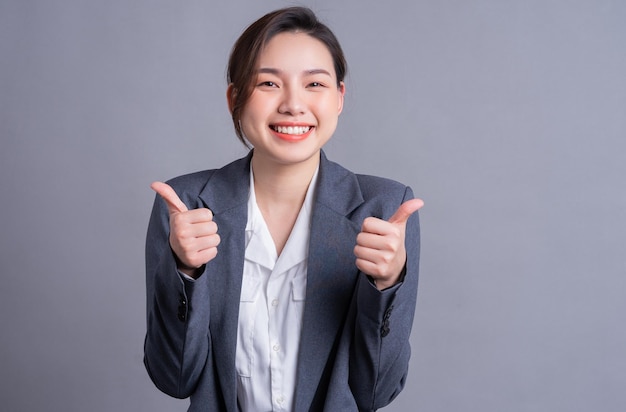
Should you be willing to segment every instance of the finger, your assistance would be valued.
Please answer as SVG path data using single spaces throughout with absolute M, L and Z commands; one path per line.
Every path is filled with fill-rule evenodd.
M 221 242 L 221 239 L 219 235 L 215 234 L 214 235 L 208 236 L 201 238 L 198 239 L 198 251 L 204 251 L 210 249 L 217 248 Z
M 190 210 L 183 214 L 178 214 L 174 219 L 178 222 L 182 224 L 201 224 L 206 223 L 213 222 L 213 215 L 209 208 L 202 208 Z
M 218 252 L 217 247 L 212 247 L 193 253 L 192 256 L 188 257 L 185 261 L 181 260 L 181 263 L 187 268 L 192 269 L 196 269 L 207 263 L 217 256 Z M 183 272 L 188 273 L 189 272 Z
M 172 235 L 179 239 L 191 239 L 204 237 L 214 235 L 218 233 L 218 228 L 216 223 L 211 221 L 207 222 L 193 223 L 186 222 L 181 219 L 176 219 L 183 214 L 178 214 L 172 218 L 171 231 Z
M 381 234 L 366 232 L 362 232 L 357 235 L 356 244 L 361 247 L 376 250 L 394 250 L 396 249 L 393 236 L 379 235 Z
M 369 217 L 363 220 L 361 231 L 362 229 L 362 233 L 367 233 L 381 235 L 387 235 L 392 231 L 396 230 L 394 226 L 388 222 L 384 220 L 377 218 L 373 217 Z
M 370 262 L 374 263 L 378 263 L 387 264 L 393 258 L 394 254 L 393 252 L 386 250 L 374 249 L 370 248 L 360 245 L 356 245 L 353 250 L 354 255 L 359 259 Z
M 220 244 L 221 240 L 219 235 L 214 234 L 212 235 L 199 237 L 192 240 L 191 241 L 187 240 L 181 243 L 181 247 L 186 250 L 188 254 L 197 253 L 208 249 L 215 248 Z
M 388 277 L 384 275 L 384 274 L 380 264 L 376 262 L 373 262 L 366 259 L 358 258 L 355 260 L 355 264 L 360 271 L 366 274 L 375 278 Z
M 168 209 L 170 213 L 179 212 L 184 212 L 188 210 L 186 206 L 180 199 L 174 190 L 168 184 L 161 182 L 153 182 L 150 187 L 163 198 L 167 205 Z
M 370 261 L 361 258 L 357 258 L 355 262 L 356 265 L 359 270 L 364 273 L 371 276 L 378 274 L 373 272 L 377 272 L 377 268 L 376 264 Z
M 420 199 L 412 199 L 407 201 L 400 205 L 400 206 L 394 214 L 388 221 L 395 224 L 402 223 L 402 224 L 406 223 L 410 216 L 424 205 L 424 202 Z
M 218 253 L 218 248 L 216 247 L 209 247 L 211 248 L 204 249 L 198 252 L 197 256 L 199 264 L 198 266 L 200 266 L 207 263 L 216 257 Z

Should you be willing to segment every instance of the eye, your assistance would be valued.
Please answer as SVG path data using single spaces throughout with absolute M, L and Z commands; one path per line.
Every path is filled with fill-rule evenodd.
M 276 83 L 275 83 L 271 81 L 264 81 L 259 84 L 259 86 L 272 87 L 276 87 Z
M 319 87 L 323 87 L 323 84 L 319 82 L 311 82 L 309 85 L 309 87 L 313 87 L 314 88 Z

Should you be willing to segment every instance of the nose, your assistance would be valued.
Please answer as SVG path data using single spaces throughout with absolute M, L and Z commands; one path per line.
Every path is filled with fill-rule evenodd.
M 295 116 L 305 113 L 306 105 L 299 89 L 292 87 L 286 87 L 283 92 L 283 98 L 278 108 L 279 113 L 284 114 L 289 114 Z

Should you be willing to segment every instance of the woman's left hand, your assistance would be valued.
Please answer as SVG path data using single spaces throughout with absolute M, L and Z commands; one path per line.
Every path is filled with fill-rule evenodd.
M 377 289 L 382 290 L 394 285 L 398 282 L 406 261 L 405 236 L 406 224 L 410 216 L 422 207 L 424 203 L 421 199 L 413 199 L 402 203 L 392 217 L 387 221 L 373 217 L 366 218 L 363 223 L 361 231 L 357 237 L 354 252 L 356 256 L 356 266 L 364 273 L 374 279 Z

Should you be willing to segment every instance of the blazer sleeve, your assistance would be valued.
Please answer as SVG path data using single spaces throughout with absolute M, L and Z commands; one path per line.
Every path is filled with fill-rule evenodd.
M 402 283 L 380 292 L 364 274 L 360 273 L 356 289 L 356 298 L 352 301 L 356 306 L 353 336 L 350 354 L 350 363 L 349 383 L 360 411 L 372 411 L 387 405 L 395 398 L 404 387 L 411 350 L 409 340 L 416 306 L 420 245 L 419 217 L 417 211 L 408 220 L 406 230 L 405 241 L 407 256 L 404 279 Z M 402 202 L 413 198 L 412 190 L 407 187 Z
M 169 245 L 169 214 L 163 200 L 157 195 L 152 211 L 147 233 L 146 250 L 147 330 L 144 346 L 144 363 L 151 379 L 160 390 L 173 397 L 186 398 L 193 393 L 204 368 L 210 349 L 208 325 L 210 313 L 209 304 L 194 305 L 194 301 L 208 303 L 209 295 L 204 275 L 194 282 L 183 279 L 178 273 L 174 254 Z

